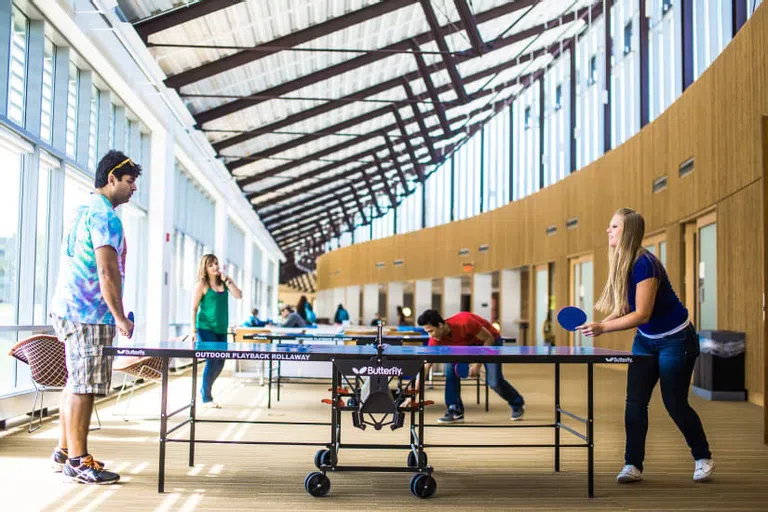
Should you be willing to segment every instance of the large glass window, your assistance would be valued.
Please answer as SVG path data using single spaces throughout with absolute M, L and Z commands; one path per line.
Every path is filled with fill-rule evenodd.
M 55 61 L 56 46 L 46 37 L 44 48 L 43 78 L 42 89 L 41 120 L 41 139 L 46 142 L 51 143 L 52 139 L 53 108 Z
M 0 189 L 0 325 L 12 325 L 16 323 L 18 312 L 18 303 L 20 240 L 21 183 L 23 159 L 22 155 L 0 146 L 0 159 L 3 163 L 3 185 Z
M 131 204 L 125 204 L 118 209 L 123 225 L 127 247 L 124 290 L 123 295 L 123 301 L 126 311 L 133 311 L 136 319 L 134 334 L 134 339 L 143 339 L 146 335 L 146 301 L 147 263 L 148 237 L 148 219 L 145 211 Z
M 79 77 L 79 69 L 72 63 L 70 63 L 70 72 L 68 88 L 67 117 L 66 142 L 66 155 L 73 159 L 76 157 L 77 145 L 78 99 Z
M 68 167 L 65 177 L 63 220 L 64 237 L 66 237 L 78 208 L 82 205 L 86 204 L 93 190 L 93 183 L 88 181 L 81 173 Z
M 481 172 L 481 161 L 482 137 L 480 132 L 464 143 L 461 147 L 453 156 L 454 162 L 454 184 L 456 212 L 456 220 L 467 218 L 480 213 L 480 192 L 479 188 Z
M 12 32 L 11 36 L 8 93 L 8 118 L 22 126 L 24 121 L 24 113 L 28 38 L 28 20 L 21 11 L 14 6 L 11 15 Z
M 484 128 L 483 145 L 483 188 L 481 192 L 483 196 L 483 207 L 485 211 L 497 208 L 509 202 L 510 152 L 510 140 L 509 130 L 510 126 L 508 110 L 505 109 L 494 117 Z
M 582 168 L 601 156 L 603 151 L 604 118 L 603 114 L 605 91 L 604 66 L 599 64 L 605 62 L 605 21 L 603 16 L 595 20 L 589 20 L 589 27 L 579 39 L 576 47 L 577 69 L 584 70 L 581 74 L 577 73 L 576 110 L 576 128 L 577 168 Z
M 680 7 L 674 8 L 670 0 L 653 0 L 653 8 L 650 12 L 649 55 L 649 86 L 650 120 L 656 119 L 681 93 L 682 88 L 681 59 L 680 45 L 677 41 L 679 28 L 675 21 L 679 19 L 677 11 Z
M 50 200 L 51 166 L 46 160 L 41 158 L 39 169 L 37 203 L 36 234 L 34 292 L 34 303 L 33 320 L 35 325 L 41 325 L 46 324 L 48 288 L 48 265 L 49 243 L 50 209 Z
M 539 100 L 540 88 L 537 84 L 522 91 L 513 104 L 513 117 L 512 126 L 514 143 L 513 156 L 513 163 L 514 167 L 513 182 L 514 200 L 520 199 L 535 192 L 539 189 L 539 181 L 541 156 L 540 152 L 539 107 Z M 529 127 L 526 129 L 526 109 L 533 111 L 529 116 Z
M 696 80 L 721 52 L 732 38 L 732 26 L 733 2 L 729 0 L 708 0 L 704 2 L 692 2 L 693 10 L 693 44 L 694 66 L 694 77 Z
M 89 124 L 89 139 L 88 168 L 93 171 L 95 171 L 97 165 L 98 143 L 99 108 L 100 96 L 100 90 L 93 85 L 91 95 L 90 115 Z
M 452 159 L 449 158 L 439 167 L 429 175 L 426 181 L 427 195 L 426 203 L 427 213 L 426 215 L 427 227 L 432 227 L 446 223 L 450 221 L 451 193 L 451 171 Z

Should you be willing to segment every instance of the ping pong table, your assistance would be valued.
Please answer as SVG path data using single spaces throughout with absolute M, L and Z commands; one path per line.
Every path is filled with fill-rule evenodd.
M 166 447 L 169 442 L 187 443 L 189 447 L 189 467 L 194 466 L 195 445 L 201 443 L 263 445 L 320 446 L 314 460 L 318 470 L 307 475 L 304 482 L 305 490 L 313 496 L 326 496 L 330 490 L 329 472 L 352 471 L 397 472 L 412 473 L 410 492 L 420 498 L 430 497 L 436 492 L 436 481 L 432 476 L 433 468 L 428 463 L 426 449 L 439 448 L 471 449 L 476 448 L 552 448 L 554 452 L 554 471 L 560 472 L 560 451 L 565 448 L 582 448 L 587 450 L 587 495 L 594 497 L 594 364 L 627 364 L 639 357 L 626 352 L 595 348 L 575 347 L 445 346 L 398 346 L 384 344 L 380 334 L 376 344 L 341 345 L 222 343 L 200 342 L 119 343 L 103 349 L 105 355 L 122 356 L 154 356 L 162 359 L 159 449 L 158 492 L 164 492 Z M 218 359 L 282 361 L 329 361 L 333 363 L 331 398 L 324 401 L 331 405 L 330 422 L 290 422 L 201 419 L 196 417 L 197 366 L 199 359 Z M 424 414 L 426 404 L 424 365 L 430 363 L 460 362 L 554 364 L 554 417 L 551 423 L 517 423 L 501 425 L 425 425 Z M 282 424 L 331 427 L 329 443 L 314 443 L 302 441 L 223 441 L 196 438 L 195 426 L 200 423 Z M 425 429 L 436 428 L 546 428 L 554 431 L 554 442 L 550 444 L 429 444 L 425 442 Z M 341 443 L 342 413 L 351 413 L 354 426 L 363 429 L 371 425 L 377 430 L 387 426 L 393 430 L 402 428 L 406 417 L 410 417 L 409 440 L 408 444 L 359 444 Z M 587 413 L 582 417 L 560 407 L 560 368 L 562 364 L 586 365 Z M 346 466 L 338 463 L 340 449 L 403 449 L 408 451 L 407 466 Z M 169 360 L 175 357 L 192 359 L 191 399 L 189 403 L 173 411 L 168 411 Z M 364 377 L 365 385 L 361 388 L 345 388 L 344 382 L 350 383 L 350 377 Z M 583 424 L 585 433 L 563 424 L 563 415 Z M 168 420 L 187 410 L 188 417 L 169 429 Z M 188 424 L 189 428 L 187 439 L 168 437 Z M 580 442 L 561 442 L 562 431 L 576 437 Z M 343 396 L 355 396 L 355 406 L 344 405 Z M 401 405 L 406 397 L 414 401 L 408 408 Z M 418 393 L 415 389 L 415 375 L 420 375 Z

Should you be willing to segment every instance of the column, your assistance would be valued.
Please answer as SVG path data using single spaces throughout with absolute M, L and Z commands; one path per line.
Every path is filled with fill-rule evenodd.
M 432 303 L 432 283 L 431 278 L 427 280 L 417 280 L 414 284 L 414 306 L 413 317 L 414 325 L 418 324 L 417 320 L 420 314 L 427 309 L 431 309 Z
M 354 325 L 365 324 L 364 320 L 360 318 L 360 285 L 355 285 L 346 287 L 346 299 L 344 305 L 348 312 L 350 317 L 350 323 Z
M 519 321 L 521 317 L 521 283 L 519 270 L 502 270 L 500 273 L 500 296 L 499 319 L 502 335 L 506 337 L 513 337 L 518 339 L 518 344 L 521 344 L 519 328 Z
M 170 293 L 169 286 L 172 261 L 172 248 L 174 197 L 174 175 L 175 157 L 174 152 L 175 140 L 172 132 L 158 131 L 152 133 L 151 156 L 151 172 L 141 178 L 151 180 L 148 216 L 148 242 L 147 281 L 156 285 L 147 287 L 146 301 L 147 321 L 147 337 L 151 340 L 168 340 Z
M 363 286 L 363 317 L 362 321 L 363 325 L 368 325 L 374 319 L 375 315 L 378 311 L 378 301 L 379 299 L 378 284 L 367 284 Z
M 443 281 L 443 304 L 441 313 L 444 319 L 460 312 L 461 310 L 461 278 L 455 277 L 446 277 Z
M 473 274 L 472 297 L 472 312 L 490 321 L 491 317 L 492 278 L 492 274 L 480 273 Z
M 397 307 L 403 305 L 403 299 L 404 287 L 402 282 L 390 282 L 387 286 L 387 325 L 397 325 L 398 323 Z

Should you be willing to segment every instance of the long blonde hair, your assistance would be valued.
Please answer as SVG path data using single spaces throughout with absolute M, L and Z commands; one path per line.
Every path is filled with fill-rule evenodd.
M 210 289 L 212 286 L 209 280 L 209 277 L 207 273 L 207 267 L 210 263 L 214 261 L 218 262 L 218 258 L 213 254 L 204 254 L 201 258 L 198 270 L 198 281 L 205 283 Z M 216 284 L 221 284 L 221 279 L 218 275 Z
M 595 305 L 596 310 L 613 315 L 620 316 L 629 312 L 628 291 L 629 279 L 634 265 L 640 255 L 646 251 L 641 247 L 645 229 L 643 216 L 628 208 L 621 208 L 614 214 L 623 217 L 623 227 L 621 236 L 616 247 L 609 247 L 608 251 L 609 267 L 609 275 L 604 289 L 599 299 Z

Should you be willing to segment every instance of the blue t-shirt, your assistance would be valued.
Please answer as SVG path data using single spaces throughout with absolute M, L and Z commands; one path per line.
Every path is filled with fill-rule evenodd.
M 636 311 L 636 304 L 635 297 L 637 284 L 647 279 L 654 278 L 658 279 L 659 283 L 650 320 L 646 323 L 637 327 L 643 334 L 654 335 L 662 334 L 673 330 L 688 321 L 688 312 L 673 290 L 663 265 L 650 252 L 643 252 L 635 262 L 629 282 L 628 293 L 628 300 L 631 312 Z

